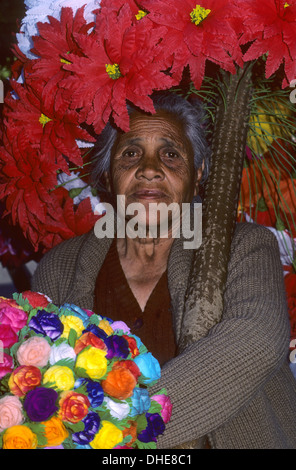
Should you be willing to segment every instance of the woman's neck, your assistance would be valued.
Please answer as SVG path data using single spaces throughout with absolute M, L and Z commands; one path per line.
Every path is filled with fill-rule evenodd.
M 131 259 L 135 263 L 144 265 L 152 265 L 157 266 L 167 264 L 169 253 L 173 242 L 173 238 L 135 238 L 133 239 L 126 237 L 117 239 L 117 248 L 120 259 L 124 258 L 127 260 Z
M 173 242 L 173 238 L 167 239 L 135 239 L 125 238 L 123 239 L 117 238 L 117 249 L 121 266 L 131 290 L 136 298 L 141 309 L 144 311 L 147 302 L 152 292 L 165 270 L 166 272 L 169 254 Z

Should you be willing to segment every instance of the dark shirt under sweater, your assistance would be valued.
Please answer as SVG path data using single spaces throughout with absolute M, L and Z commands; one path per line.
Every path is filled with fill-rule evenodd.
M 102 316 L 106 316 L 110 318 L 114 321 L 124 321 L 131 330 L 131 333 L 137 335 L 150 352 L 156 357 L 161 366 L 176 355 L 176 347 L 172 323 L 172 317 L 170 303 L 170 297 L 168 288 L 167 271 L 162 275 L 150 296 L 146 304 L 144 311 L 142 311 L 130 288 L 120 263 L 116 245 L 116 239 L 114 239 L 100 271 L 97 277 L 95 289 L 94 312 Z

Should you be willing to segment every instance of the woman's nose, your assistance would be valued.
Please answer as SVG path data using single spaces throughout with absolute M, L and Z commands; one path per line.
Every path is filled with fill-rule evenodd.
M 139 165 L 136 174 L 136 178 L 140 179 L 144 178 L 148 180 L 152 180 L 154 179 L 161 180 L 165 177 L 161 165 L 161 161 L 155 153 L 151 154 L 147 154 L 142 156 L 141 160 L 139 161 Z

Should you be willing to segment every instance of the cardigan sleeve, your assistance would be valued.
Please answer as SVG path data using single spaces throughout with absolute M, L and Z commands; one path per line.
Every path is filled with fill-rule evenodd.
M 45 294 L 46 294 L 54 304 L 61 305 L 66 297 L 71 287 L 75 273 L 77 258 L 81 246 L 85 237 L 81 236 L 82 237 L 76 237 L 63 242 L 50 250 L 40 261 L 33 276 L 31 283 L 31 290 Z
M 178 356 L 163 366 L 161 379 L 156 388 L 166 387 L 173 404 L 172 419 L 167 425 L 164 435 L 159 437 L 158 448 L 171 448 L 202 436 L 213 431 L 240 412 L 272 376 L 281 368 L 288 355 L 290 329 L 285 296 L 283 277 L 277 242 L 272 233 L 262 227 L 254 226 L 252 231 L 241 229 L 233 244 L 231 257 L 228 268 L 228 279 L 224 299 L 224 309 L 222 321 L 213 327 L 207 336 L 192 344 Z

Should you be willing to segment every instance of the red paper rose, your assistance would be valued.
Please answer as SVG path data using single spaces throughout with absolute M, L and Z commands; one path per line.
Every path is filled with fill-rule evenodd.
M 16 368 L 12 373 L 9 379 L 8 383 L 11 393 L 17 396 L 21 397 L 25 396 L 28 391 L 32 390 L 40 385 L 42 377 L 42 375 L 38 367 L 32 366 L 28 366 L 24 365 Z
M 59 401 L 60 410 L 59 413 L 59 418 L 63 421 L 68 421 L 72 423 L 76 423 L 82 420 L 86 416 L 88 412 L 88 408 L 90 407 L 90 403 L 86 395 L 71 391 L 66 391 L 61 393 L 61 397 Z
M 37 292 L 29 291 L 25 291 L 23 292 L 22 293 L 22 297 L 28 300 L 30 305 L 34 308 L 41 307 L 45 308 L 50 303 L 50 299 L 45 295 Z

